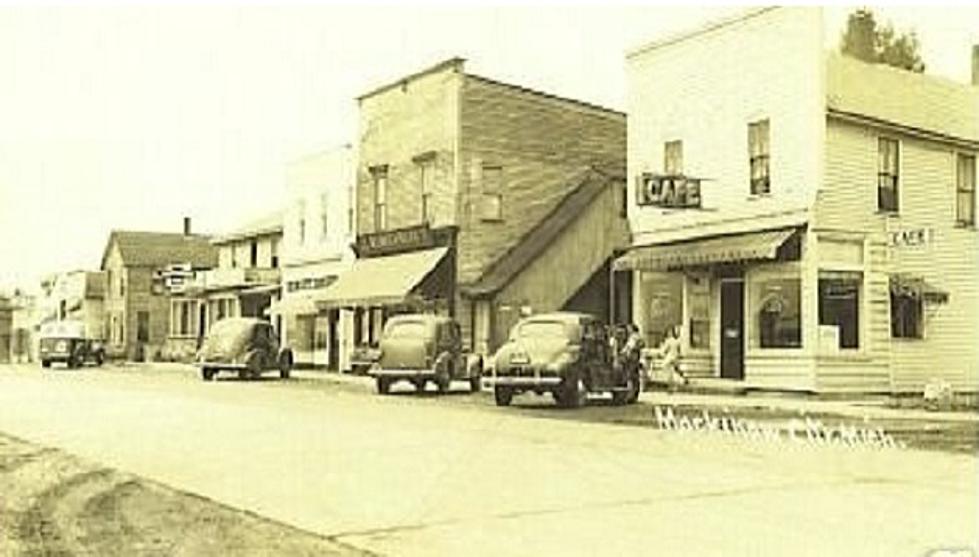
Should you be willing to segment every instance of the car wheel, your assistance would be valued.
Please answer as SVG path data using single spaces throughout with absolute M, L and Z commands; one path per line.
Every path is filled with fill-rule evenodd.
M 215 369 L 207 367 L 203 367 L 201 371 L 202 379 L 205 381 L 212 381 L 214 377 L 215 373 Z
M 613 405 L 619 406 L 627 404 L 628 399 L 629 391 L 612 391 L 612 401 Z
M 587 392 L 581 379 L 574 376 L 570 376 L 563 381 L 555 393 L 556 402 L 562 407 L 569 408 L 578 408 L 584 404 L 587 396 Z
M 44 368 L 50 368 L 51 366 L 51 362 L 47 360 L 41 360 L 41 367 Z
M 445 393 L 449 391 L 450 387 L 450 378 L 446 375 L 441 375 L 436 377 L 436 383 L 439 393 Z
M 386 395 L 389 394 L 391 381 L 388 377 L 377 377 L 376 380 L 376 384 L 377 392 L 382 395 Z
M 476 374 L 476 375 L 470 378 L 469 380 L 471 392 L 475 393 L 480 392 L 481 388 L 481 378 L 480 374 Z
M 497 406 L 508 406 L 511 404 L 513 396 L 513 391 L 508 388 L 498 386 L 494 388 L 494 396 L 495 402 Z
M 103 365 L 104 361 L 104 355 L 101 351 L 96 354 L 95 361 L 96 365 L 100 367 Z
M 261 376 L 263 360 L 262 355 L 258 352 L 253 352 L 249 354 L 246 363 L 246 368 L 239 372 L 239 378 L 251 378 L 255 379 Z
M 630 383 L 630 388 L 626 397 L 626 404 L 635 404 L 638 400 L 640 395 L 644 388 L 644 382 L 642 374 L 638 372 L 634 374 Z
M 427 380 L 423 379 L 417 379 L 413 381 L 416 391 L 420 393 L 425 391 L 427 384 Z

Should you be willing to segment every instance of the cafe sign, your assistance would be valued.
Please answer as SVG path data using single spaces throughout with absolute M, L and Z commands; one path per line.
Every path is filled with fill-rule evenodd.
M 905 229 L 889 232 L 888 245 L 897 248 L 925 247 L 930 245 L 933 241 L 933 231 L 931 228 L 924 227 L 920 228 Z

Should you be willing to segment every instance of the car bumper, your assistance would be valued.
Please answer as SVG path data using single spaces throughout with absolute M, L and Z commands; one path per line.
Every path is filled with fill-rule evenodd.
M 39 359 L 50 362 L 67 362 L 71 358 L 70 354 L 65 353 L 53 352 L 49 352 L 47 353 L 40 353 Z
M 546 387 L 555 387 L 561 384 L 562 378 L 555 376 L 491 376 L 483 378 L 483 384 L 489 388 L 496 386 L 521 387 L 531 388 Z
M 200 368 L 223 369 L 230 369 L 235 370 L 246 369 L 247 367 L 245 364 L 224 362 L 204 361 L 206 362 L 199 362 L 195 365 Z
M 368 375 L 375 377 L 388 377 L 411 378 L 435 378 L 434 372 L 430 369 L 393 368 L 383 368 L 375 366 L 368 370 Z

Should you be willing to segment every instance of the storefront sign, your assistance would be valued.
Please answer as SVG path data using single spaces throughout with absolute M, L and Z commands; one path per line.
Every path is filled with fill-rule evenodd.
M 371 257 L 451 245 L 454 229 L 450 227 L 432 229 L 427 225 L 410 227 L 358 236 L 354 247 L 358 257 Z
M 649 205 L 667 208 L 701 208 L 700 180 L 679 175 L 665 175 L 643 174 L 640 179 L 637 201 L 639 205 Z
M 889 232 L 889 245 L 893 247 L 913 247 L 926 246 L 932 244 L 933 232 L 931 228 L 915 228 Z

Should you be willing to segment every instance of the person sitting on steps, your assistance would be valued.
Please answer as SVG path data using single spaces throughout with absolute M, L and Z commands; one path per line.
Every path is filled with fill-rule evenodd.
M 676 390 L 677 376 L 681 379 L 684 385 L 689 385 L 689 380 L 680 368 L 681 345 L 680 336 L 680 326 L 670 326 L 667 330 L 663 341 L 659 348 L 659 355 L 661 359 L 661 367 L 667 374 L 667 381 L 668 389 L 671 393 Z

